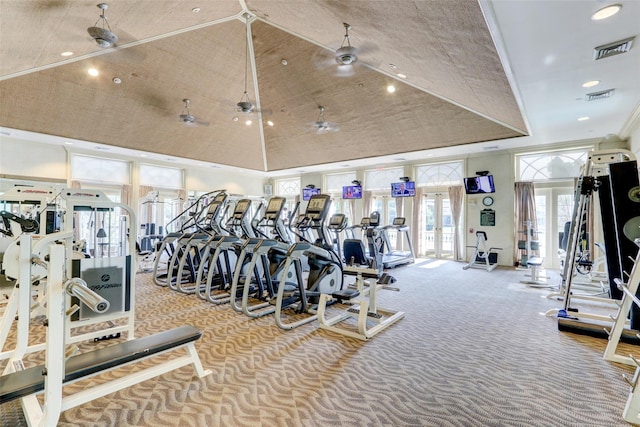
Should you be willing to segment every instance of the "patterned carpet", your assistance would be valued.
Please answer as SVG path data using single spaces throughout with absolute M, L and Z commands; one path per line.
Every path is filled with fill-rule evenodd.
M 200 381 L 189 366 L 62 413 L 59 426 L 498 426 L 626 426 L 621 416 L 629 388 L 620 376 L 632 370 L 602 360 L 606 341 L 557 331 L 556 321 L 539 314 L 560 304 L 540 297 L 549 291 L 528 288 L 519 282 L 525 273 L 501 268 L 490 273 L 482 270 L 463 270 L 461 263 L 421 259 L 417 264 L 389 271 L 397 278 L 400 292 L 380 291 L 379 298 L 382 306 L 405 311 L 405 318 L 366 343 L 318 329 L 315 322 L 290 331 L 281 331 L 270 316 L 253 320 L 233 311 L 228 305 L 217 306 L 154 285 L 148 272 L 136 276 L 137 314 L 136 335 L 143 336 L 188 323 L 205 332 L 197 347 L 204 366 L 214 373 Z M 0 423 L 9 426 L 25 426 L 17 404 L 0 405 Z M 74 390 L 119 375 L 117 371 L 69 386 Z M 84 350 L 97 344 L 85 344 Z

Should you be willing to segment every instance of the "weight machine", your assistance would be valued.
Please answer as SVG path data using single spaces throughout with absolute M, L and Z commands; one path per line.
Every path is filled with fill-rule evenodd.
M 470 268 L 481 268 L 485 269 L 489 272 L 493 271 L 498 266 L 497 261 L 497 254 L 496 250 L 502 250 L 502 248 L 494 247 L 487 247 L 487 236 L 485 231 L 476 231 L 476 244 L 474 247 L 474 252 L 470 262 L 463 267 L 464 271 Z
M 48 325 L 46 336 L 46 361 L 44 365 L 25 368 L 21 358 L 14 357 L 7 366 L 8 371 L 0 377 L 0 404 L 21 398 L 23 411 L 29 425 L 43 427 L 57 425 L 61 412 L 186 365 L 193 365 L 200 379 L 211 372 L 204 371 L 193 342 L 201 337 L 201 332 L 191 326 L 186 326 L 139 339 L 134 339 L 108 347 L 77 355 L 78 347 L 68 347 L 67 332 L 69 318 L 83 306 L 98 314 L 105 314 L 110 308 L 110 302 L 91 289 L 84 280 L 77 277 L 69 278 L 71 260 L 67 249 L 71 242 L 71 233 L 67 232 L 57 236 L 66 243 L 49 245 L 38 257 L 31 254 L 31 236 L 26 235 L 21 238 L 21 252 L 20 263 L 27 277 L 22 276 L 18 279 L 29 283 L 32 277 L 29 268 L 32 263 L 47 264 L 47 274 L 46 313 Z M 104 372 L 180 348 L 186 349 L 186 355 L 160 362 L 155 365 L 97 385 L 90 385 L 75 393 L 63 393 L 64 385 L 95 376 Z M 18 319 L 28 329 L 29 315 Z M 37 394 L 44 394 L 44 406 L 37 399 Z M 29 286 L 22 292 L 30 299 Z

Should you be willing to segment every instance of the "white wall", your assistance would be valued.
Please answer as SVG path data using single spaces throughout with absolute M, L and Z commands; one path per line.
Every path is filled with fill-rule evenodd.
M 67 179 L 67 154 L 64 148 L 65 147 L 21 140 L 3 136 L 0 140 L 0 175 L 52 179 L 52 180 Z
M 267 184 L 267 179 L 256 174 L 226 171 L 218 169 L 196 168 L 186 169 L 186 187 L 188 191 L 205 192 L 221 189 L 225 190 L 230 194 L 238 194 L 250 196 L 263 196 L 264 184 Z
M 491 154 L 470 158 L 466 161 L 467 176 L 474 176 L 477 171 L 489 171 L 494 177 L 496 192 L 490 195 L 494 198 L 494 204 L 489 208 L 495 210 L 496 226 L 480 226 L 480 214 L 483 209 L 489 209 L 482 204 L 482 200 L 485 195 L 467 195 L 465 199 L 466 225 L 465 230 L 467 246 L 475 246 L 476 240 L 475 232 L 479 230 L 487 232 L 487 246 L 503 248 L 498 253 L 498 265 L 513 266 L 514 230 L 514 180 L 513 155 L 508 153 L 495 153 Z M 467 248 L 466 256 L 469 260 L 473 253 L 473 248 Z

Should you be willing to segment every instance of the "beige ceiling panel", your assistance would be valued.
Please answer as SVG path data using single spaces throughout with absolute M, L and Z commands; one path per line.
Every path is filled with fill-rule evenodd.
M 239 115 L 234 106 L 241 98 L 244 88 L 245 28 L 241 21 L 232 21 L 84 60 L 6 80 L 1 82 L 0 124 L 4 126 L 135 149 L 259 170 L 264 170 L 258 123 L 246 127 L 244 119 L 234 122 L 232 118 Z M 177 118 L 183 111 L 183 97 L 191 100 L 191 114 L 211 124 L 203 127 L 186 127 Z M 93 66 L 101 72 L 97 78 L 89 77 L 86 70 Z M 255 91 L 249 79 L 249 92 L 252 97 Z M 111 81 L 116 76 L 123 82 L 118 85 Z
M 407 75 L 407 81 L 433 94 L 445 98 L 525 133 L 527 130 L 477 1 L 472 0 L 422 1 L 390 0 L 380 1 L 306 1 L 297 2 L 266 0 L 247 0 L 247 6 L 261 18 L 331 49 L 339 48 L 344 37 L 343 21 L 351 24 L 351 44 L 361 48 L 360 60 L 389 73 L 399 72 Z M 393 64 L 397 67 L 394 71 L 388 64 Z
M 74 57 L 96 52 L 101 50 L 91 39 L 87 32 L 88 27 L 94 26 L 101 12 L 96 6 L 100 2 L 96 0 L 0 0 L 0 13 L 2 21 L 0 28 L 0 75 L 4 76 L 37 67 L 57 63 L 65 59 L 59 55 L 66 51 L 74 52 Z M 105 13 L 112 31 L 118 35 L 120 45 L 175 31 L 232 16 L 241 13 L 241 6 L 239 0 L 217 0 L 213 2 L 198 2 L 191 0 L 155 0 L 151 1 L 123 0 L 112 0 L 107 2 L 109 6 Z M 198 14 L 191 11 L 194 7 L 200 7 Z
M 258 22 L 253 25 L 260 94 L 263 107 L 274 111 L 269 117 L 275 125 L 265 129 L 268 170 L 277 170 L 384 155 L 521 136 L 522 134 L 363 66 L 354 67 L 352 76 L 336 77 L 337 67 L 326 50 L 264 23 Z M 312 125 L 319 115 L 319 106 L 325 107 L 325 120 L 335 122 L 340 131 L 318 134 Z M 386 92 L 389 84 L 396 85 L 396 93 Z M 285 58 L 287 65 L 281 63 Z

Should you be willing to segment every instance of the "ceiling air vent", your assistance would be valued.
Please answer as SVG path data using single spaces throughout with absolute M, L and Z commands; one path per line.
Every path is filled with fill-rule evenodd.
M 594 49 L 594 60 L 602 59 L 619 54 L 628 52 L 631 48 L 635 37 L 630 37 L 630 38 L 599 46 Z
M 606 90 L 600 91 L 586 94 L 586 98 L 584 98 L 588 101 L 592 101 L 607 98 L 612 96 L 615 89 L 610 89 Z

